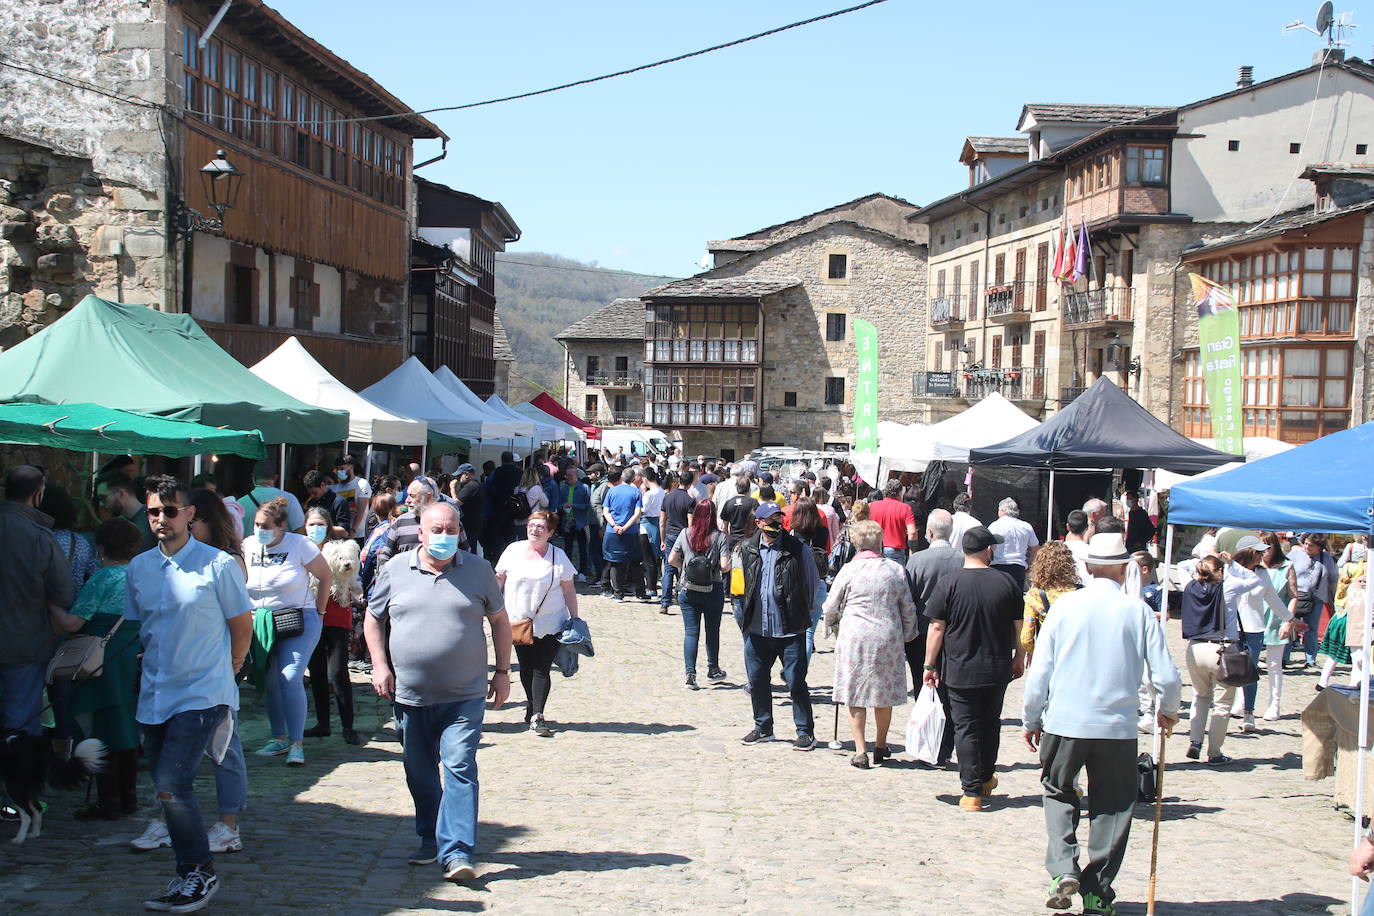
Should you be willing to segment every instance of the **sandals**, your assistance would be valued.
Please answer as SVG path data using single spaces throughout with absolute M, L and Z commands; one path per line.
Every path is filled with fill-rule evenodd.
M 869 756 L 865 753 L 856 753 L 851 757 L 850 764 L 856 768 L 865 769 L 870 769 Z

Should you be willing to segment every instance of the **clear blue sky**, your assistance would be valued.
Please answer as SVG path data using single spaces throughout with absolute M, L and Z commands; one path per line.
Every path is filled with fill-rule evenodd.
M 1318 0 L 1160 0 L 1132 3 L 890 0 L 883 5 L 647 72 L 533 99 L 433 117 L 452 139 L 448 159 L 420 172 L 426 177 L 504 203 L 525 234 L 510 251 L 547 251 L 626 270 L 677 276 L 692 274 L 708 239 L 731 237 L 879 190 L 922 204 L 954 192 L 967 181 L 956 155 L 966 134 L 1012 135 L 1023 102 L 1180 104 L 1233 88 L 1238 65 L 1251 64 L 1257 81 L 1307 66 L 1320 41 L 1308 32 L 1280 32 L 1291 19 L 1313 22 Z M 465 103 L 554 85 L 691 51 L 849 5 L 845 0 L 694 0 L 475 3 L 468 0 L 268 0 L 290 20 L 415 108 Z M 1356 11 L 1350 53 L 1369 59 L 1374 20 L 1362 21 L 1360 3 L 1343 2 L 1335 9 Z M 418 158 L 435 154 L 438 143 L 419 143 Z

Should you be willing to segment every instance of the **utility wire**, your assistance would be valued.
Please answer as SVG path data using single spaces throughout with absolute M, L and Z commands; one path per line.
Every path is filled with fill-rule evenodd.
M 51 71 L 18 63 L 0 55 L 0 65 L 55 81 L 73 88 L 89 92 L 138 107 L 159 110 L 163 108 L 161 104 L 144 98 L 116 93 L 93 84 Z

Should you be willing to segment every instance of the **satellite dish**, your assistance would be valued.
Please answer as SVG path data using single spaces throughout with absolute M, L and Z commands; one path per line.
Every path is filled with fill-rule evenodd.
M 1333 5 L 1332 0 L 1325 0 L 1319 8 L 1316 17 L 1316 30 L 1319 35 L 1327 33 L 1330 29 L 1333 23 Z

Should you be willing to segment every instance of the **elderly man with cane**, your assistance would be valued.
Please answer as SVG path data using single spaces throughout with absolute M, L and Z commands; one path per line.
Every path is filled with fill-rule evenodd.
M 1129 558 L 1121 533 L 1103 533 L 1092 536 L 1085 562 L 1091 578 L 1083 589 L 1063 595 L 1053 606 L 1038 637 L 1024 695 L 1023 738 L 1030 750 L 1039 752 L 1042 768 L 1043 803 L 1048 837 L 1046 867 L 1052 877 L 1046 907 L 1067 910 L 1081 889 L 1084 915 L 1115 916 L 1113 882 L 1124 858 L 1137 794 L 1136 741 L 1137 691 L 1146 667 L 1160 699 L 1158 721 L 1165 731 L 1177 722 L 1182 679 L 1169 654 L 1162 627 L 1146 604 L 1121 591 Z M 1090 781 L 1088 863 L 1080 870 L 1076 832 L 1081 814 L 1074 779 L 1085 766 Z

